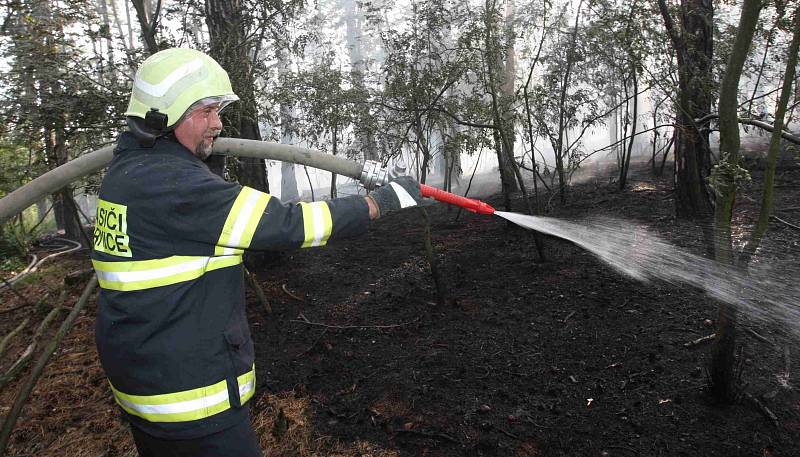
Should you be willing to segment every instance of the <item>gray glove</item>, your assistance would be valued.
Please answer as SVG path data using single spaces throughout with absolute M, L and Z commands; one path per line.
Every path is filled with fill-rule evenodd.
M 412 206 L 418 205 L 422 200 L 419 183 L 414 179 L 408 176 L 400 176 L 384 186 L 379 188 L 371 193 L 370 197 L 374 200 L 378 207 L 380 215 L 384 215 L 389 212 Z

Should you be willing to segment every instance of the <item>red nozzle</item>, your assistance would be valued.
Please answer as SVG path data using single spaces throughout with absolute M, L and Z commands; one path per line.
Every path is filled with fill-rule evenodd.
M 495 210 L 493 207 L 482 201 L 468 198 L 453 194 L 424 184 L 420 184 L 420 192 L 423 197 L 430 197 L 442 202 L 455 205 L 476 213 L 489 215 L 494 214 Z

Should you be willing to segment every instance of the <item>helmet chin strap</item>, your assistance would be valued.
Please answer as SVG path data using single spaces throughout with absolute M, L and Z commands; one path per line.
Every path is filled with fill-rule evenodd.
M 126 120 L 128 126 L 131 132 L 141 145 L 148 148 L 153 146 L 157 138 L 167 133 L 172 129 L 167 129 L 168 115 L 161 113 L 156 109 L 151 109 L 146 115 L 145 119 L 135 116 L 128 116 Z

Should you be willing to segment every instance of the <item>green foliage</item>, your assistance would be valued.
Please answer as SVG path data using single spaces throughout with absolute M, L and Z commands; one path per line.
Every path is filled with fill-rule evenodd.
M 749 171 L 738 164 L 723 160 L 714 165 L 709 178 L 709 186 L 717 196 L 721 196 L 733 189 L 738 190 L 750 185 L 753 180 Z
M 18 257 L 14 256 L 3 256 L 0 260 L 0 271 L 19 271 L 25 268 L 27 266 L 22 259 Z

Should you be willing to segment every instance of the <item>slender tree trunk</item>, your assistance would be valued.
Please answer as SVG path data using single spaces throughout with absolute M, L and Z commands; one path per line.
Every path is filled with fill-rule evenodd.
M 130 9 L 127 2 L 124 3 L 125 7 L 126 19 L 128 35 L 128 49 L 134 49 L 133 32 L 133 23 L 131 18 Z
M 115 25 L 118 33 L 119 40 L 125 50 L 127 54 L 130 50 L 126 36 L 122 27 L 117 5 L 115 0 L 110 0 L 111 7 Z M 126 2 L 125 6 L 126 10 L 128 8 Z
M 621 191 L 626 187 L 627 179 L 637 128 L 638 108 L 638 81 L 635 67 L 634 67 L 631 74 L 633 81 L 633 110 L 631 124 L 631 134 L 627 150 L 623 162 L 623 166 L 621 172 L 619 187 Z
M 485 31 L 486 63 L 488 78 L 488 90 L 491 97 L 493 120 L 495 126 L 494 137 L 502 190 L 504 198 L 504 206 L 506 211 L 511 211 L 510 195 L 517 189 L 512 167 L 506 151 L 514 147 L 507 136 L 508 131 L 504 123 L 504 119 L 501 112 L 501 101 L 497 93 L 501 91 L 502 84 L 498 79 L 502 80 L 502 76 L 498 78 L 498 70 L 502 62 L 500 55 L 500 47 L 499 36 L 493 33 L 496 21 L 495 15 L 496 7 L 496 0 L 486 0 L 486 6 Z
M 346 40 L 352 72 L 352 81 L 355 89 L 366 91 L 365 74 L 367 70 L 363 46 L 363 15 L 360 10 L 360 2 L 344 0 L 342 4 L 344 11 L 344 20 L 346 28 Z M 377 145 L 374 133 L 367 125 L 359 125 L 356 132 L 358 147 L 364 153 L 364 160 L 379 160 Z M 362 124 L 366 124 L 370 116 L 368 105 L 363 103 L 356 108 L 359 112 L 358 117 L 362 119 Z
M 295 202 L 300 200 L 300 197 L 296 175 L 296 165 L 290 162 L 281 162 L 281 199 L 286 202 Z M 294 110 L 289 104 L 282 104 L 279 108 L 281 119 L 281 144 L 294 144 L 294 138 L 291 127 L 294 117 Z M 309 186 L 313 185 L 309 178 Z
M 332 155 L 335 156 L 337 155 L 338 142 L 337 127 L 334 125 L 332 129 Z M 335 173 L 332 173 L 331 178 L 330 194 L 330 198 L 332 199 L 336 198 L 337 194 L 336 186 L 337 176 Z
M 714 174 L 715 189 L 717 193 L 715 217 L 715 257 L 718 262 L 727 265 L 732 265 L 734 260 L 731 241 L 731 225 L 733 205 L 735 200 L 737 172 L 739 168 L 739 153 L 740 141 L 738 119 L 738 87 L 742 71 L 757 23 L 761 7 L 761 0 L 744 0 L 738 31 L 721 86 L 719 102 L 720 144 L 720 159 Z M 735 359 L 736 326 L 737 316 L 736 310 L 728 303 L 720 303 L 716 335 L 712 352 L 711 377 L 713 397 L 722 402 L 732 402 L 736 396 Z
M 503 71 L 499 82 L 501 98 L 498 106 L 500 110 L 499 117 L 501 121 L 500 126 L 502 133 L 504 154 L 503 169 L 511 171 L 509 188 L 512 192 L 518 190 L 522 185 L 521 181 L 517 187 L 517 182 L 514 178 L 515 170 L 514 156 L 515 134 L 514 118 L 515 114 L 513 106 L 515 95 L 516 67 L 514 22 L 515 18 L 515 9 L 514 0 L 506 0 L 504 19 L 505 23 L 503 36 L 505 61 L 498 59 L 498 68 Z
M 782 141 L 781 135 L 784 125 L 784 121 L 789 100 L 792 94 L 792 81 L 794 81 L 798 59 L 798 52 L 800 48 L 800 5 L 794 12 L 793 35 L 788 51 L 786 68 L 783 79 L 783 85 L 776 111 L 772 135 L 767 157 L 767 165 L 765 171 L 760 213 L 752 234 L 742 253 L 739 263 L 746 266 L 759 247 L 768 227 L 774 204 L 774 188 L 775 172 Z
M 58 204 L 54 209 L 59 213 L 59 218 L 63 225 L 62 227 L 65 233 L 64 237 L 70 240 L 78 242 L 86 246 L 87 244 L 86 234 L 82 229 L 75 200 L 74 199 L 72 186 L 67 185 L 58 192 L 55 197 Z M 48 148 L 52 153 L 54 159 L 57 166 L 63 165 L 69 161 L 64 137 L 63 126 L 57 124 L 51 132 Z
M 576 15 L 572 33 L 570 47 L 566 52 L 566 68 L 562 82 L 559 104 L 559 122 L 558 137 L 555 154 L 556 164 L 556 169 L 559 180 L 559 186 L 560 200 L 562 204 L 566 202 L 566 171 L 564 165 L 564 156 L 569 152 L 564 150 L 565 139 L 568 120 L 566 117 L 566 99 L 570 76 L 575 57 L 575 50 L 577 39 L 579 21 L 583 0 L 580 0 L 576 11 Z
M 100 15 L 106 35 L 106 44 L 107 60 L 106 64 L 101 67 L 104 68 L 104 76 L 109 78 L 113 81 L 115 78 L 115 61 L 113 49 L 113 44 L 111 30 L 111 24 L 108 12 L 108 8 L 105 0 L 97 0 Z
M 261 140 L 254 86 L 254 78 L 251 60 L 252 45 L 246 39 L 251 19 L 245 15 L 244 7 L 241 0 L 205 0 L 206 22 L 209 28 L 210 42 L 209 54 L 228 72 L 234 92 L 239 96 L 240 100 L 229 107 L 224 114 L 224 136 L 256 140 Z M 240 158 L 237 163 L 236 174 L 240 184 L 265 192 L 269 192 L 265 160 L 250 158 Z
M 136 11 L 140 26 L 143 40 L 145 43 L 149 54 L 154 54 L 160 50 L 156 39 L 156 28 L 161 2 L 159 1 L 154 15 L 151 11 L 149 0 L 130 0 Z

